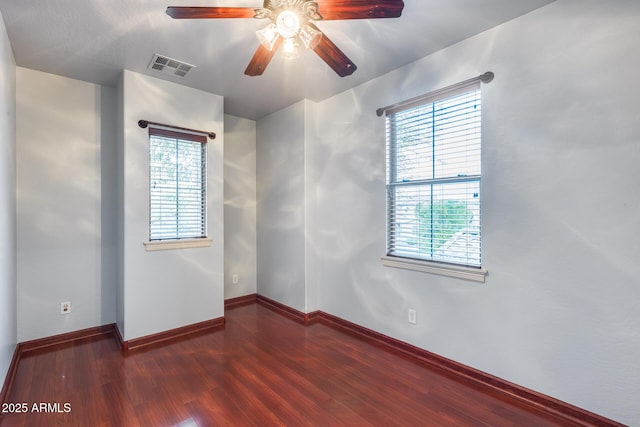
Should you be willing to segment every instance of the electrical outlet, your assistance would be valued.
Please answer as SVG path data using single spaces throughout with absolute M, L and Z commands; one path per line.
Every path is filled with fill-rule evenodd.
M 415 309 L 408 309 L 408 322 L 411 324 L 417 324 L 417 313 Z
M 232 277 L 232 283 L 234 284 L 238 284 L 239 281 L 238 274 L 233 274 Z
M 61 302 L 60 305 L 60 314 L 67 314 L 71 312 L 71 302 Z

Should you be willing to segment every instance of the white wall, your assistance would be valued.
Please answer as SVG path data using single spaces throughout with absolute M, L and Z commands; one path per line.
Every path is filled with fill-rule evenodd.
M 224 294 L 223 164 L 223 149 L 224 137 L 222 97 L 125 70 L 122 80 L 122 118 L 123 135 L 118 160 L 124 162 L 119 168 L 123 174 L 121 194 L 122 205 L 122 250 L 118 257 L 123 261 L 120 288 L 124 293 L 118 298 L 120 323 L 124 323 L 123 339 L 128 340 L 223 316 Z M 216 132 L 217 138 L 208 142 L 207 207 L 208 234 L 213 240 L 212 247 L 150 252 L 146 252 L 143 243 L 148 240 L 149 199 L 148 178 L 148 131 L 138 127 L 137 122 L 141 119 L 184 127 Z
M 113 136 L 105 133 L 102 126 L 113 127 L 113 123 L 103 123 L 102 108 L 113 108 L 113 96 L 108 89 L 93 84 L 17 67 L 17 216 L 18 326 L 18 341 L 24 341 L 110 323 L 115 320 L 114 303 L 115 292 L 114 283 L 103 283 L 102 258 L 102 193 L 101 144 L 113 143 Z M 60 315 L 61 301 L 70 301 L 72 306 L 71 314 Z M 105 120 L 113 119 L 114 112 L 106 112 Z
M 640 60 L 640 1 L 561 0 L 316 105 L 315 124 L 305 131 L 306 148 L 312 152 L 314 181 L 305 185 L 316 192 L 315 227 L 306 234 L 317 256 L 318 307 L 325 311 L 511 381 L 631 425 L 640 425 L 640 317 L 639 302 L 640 212 L 640 88 L 636 83 Z M 385 249 L 385 123 L 374 114 L 376 109 L 489 71 L 495 72 L 495 81 L 483 87 L 483 265 L 490 271 L 485 284 L 384 267 L 379 260 Z M 294 253 L 285 257 L 278 240 L 285 246 L 300 239 L 297 213 L 300 206 L 299 130 L 279 135 L 291 122 L 299 123 L 299 107 L 275 114 L 258 123 L 258 161 L 259 201 L 271 207 L 267 218 L 258 216 L 258 263 L 281 272 L 280 287 L 287 282 L 286 272 L 297 271 L 286 262 L 299 262 Z M 270 294 L 299 308 L 297 289 L 290 297 L 286 289 Z M 418 325 L 407 323 L 407 308 L 418 310 Z M 259 187 L 270 189 L 272 200 L 265 203 Z M 272 150 L 271 156 L 260 164 L 260 150 Z M 274 236 L 267 247 L 262 239 L 267 232 Z M 259 268 L 258 291 L 262 292 L 262 272 Z
M 305 176 L 305 102 L 299 102 L 289 107 L 260 119 L 257 123 L 257 234 L 258 256 L 257 264 L 258 278 L 257 289 L 259 294 L 278 301 L 298 310 L 304 311 L 306 306 L 305 283 L 305 219 L 306 215 L 305 202 L 306 187 Z
M 4 380 L 17 342 L 16 277 L 16 216 L 15 177 L 16 171 L 15 148 L 16 144 L 15 131 L 15 100 L 16 96 L 15 63 L 1 13 L 0 14 L 0 385 Z
M 256 239 L 256 121 L 225 115 L 224 120 L 224 219 L 224 264 L 224 295 L 226 299 L 257 293 L 256 271 L 257 267 L 256 252 L 257 248 Z M 238 275 L 238 282 L 233 284 L 233 275 Z
M 319 267 L 319 257 L 316 241 L 317 228 L 319 225 L 317 216 L 318 212 L 318 183 L 320 179 L 320 170 L 316 161 L 317 154 L 315 137 L 323 132 L 318 126 L 317 104 L 311 101 L 305 100 L 304 105 L 305 114 L 304 119 L 304 191 L 305 221 L 304 225 L 305 241 L 305 279 L 304 283 L 305 301 L 305 307 L 303 311 L 307 313 L 319 310 L 319 296 L 321 285 Z
M 116 314 L 116 323 L 122 337 L 125 337 L 126 331 L 124 320 L 124 297 L 125 293 L 124 286 L 124 268 L 125 264 L 124 253 L 124 214 L 125 210 L 124 195 L 125 182 L 124 161 L 124 73 L 120 73 L 118 84 L 116 88 L 116 130 L 117 134 L 116 151 L 116 203 L 114 207 L 116 214 L 116 304 L 115 308 Z
M 117 131 L 117 93 L 114 88 L 101 86 L 100 91 L 100 136 L 101 144 L 100 151 L 101 191 L 100 196 L 101 214 L 100 235 L 101 275 L 101 314 L 102 324 L 108 324 L 116 321 L 117 271 L 117 207 L 117 142 L 119 133 Z

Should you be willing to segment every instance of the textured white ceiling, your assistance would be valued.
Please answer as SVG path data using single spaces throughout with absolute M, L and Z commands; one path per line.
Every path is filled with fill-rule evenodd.
M 21 66 L 104 85 L 115 86 L 120 71 L 126 69 L 172 81 L 225 97 L 225 113 L 255 120 L 305 98 L 317 102 L 549 3 L 554 0 L 405 0 L 405 7 L 401 18 L 368 20 L 322 21 L 317 25 L 358 67 L 354 74 L 340 79 L 313 51 L 305 52 L 296 60 L 287 60 L 276 54 L 263 75 L 258 77 L 244 76 L 244 71 L 258 45 L 254 32 L 265 26 L 264 20 L 240 19 L 174 20 L 165 14 L 166 6 L 206 6 L 261 7 L 261 0 L 166 0 L 162 2 L 155 0 L 0 0 L 0 6 L 17 64 Z M 146 69 L 155 52 L 198 66 L 185 78 L 168 76 Z

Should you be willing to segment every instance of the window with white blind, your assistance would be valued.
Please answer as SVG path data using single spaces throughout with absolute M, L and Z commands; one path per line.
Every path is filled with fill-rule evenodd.
M 207 145 L 205 136 L 185 133 L 149 127 L 150 177 L 150 201 L 149 238 L 151 242 L 171 240 L 206 238 L 206 156 Z
M 480 81 L 476 81 L 450 91 L 439 91 L 435 96 L 422 98 L 419 104 L 415 103 L 387 112 L 387 259 L 403 258 L 412 261 L 431 261 L 458 266 L 480 268 L 482 259 L 481 238 L 481 99 Z

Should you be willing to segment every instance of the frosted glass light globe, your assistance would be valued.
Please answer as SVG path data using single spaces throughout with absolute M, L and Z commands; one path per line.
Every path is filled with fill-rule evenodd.
M 279 32 L 281 36 L 285 38 L 289 38 L 293 37 L 297 35 L 300 29 L 300 19 L 298 16 L 298 14 L 290 10 L 285 10 L 279 14 L 276 20 L 276 24 Z

